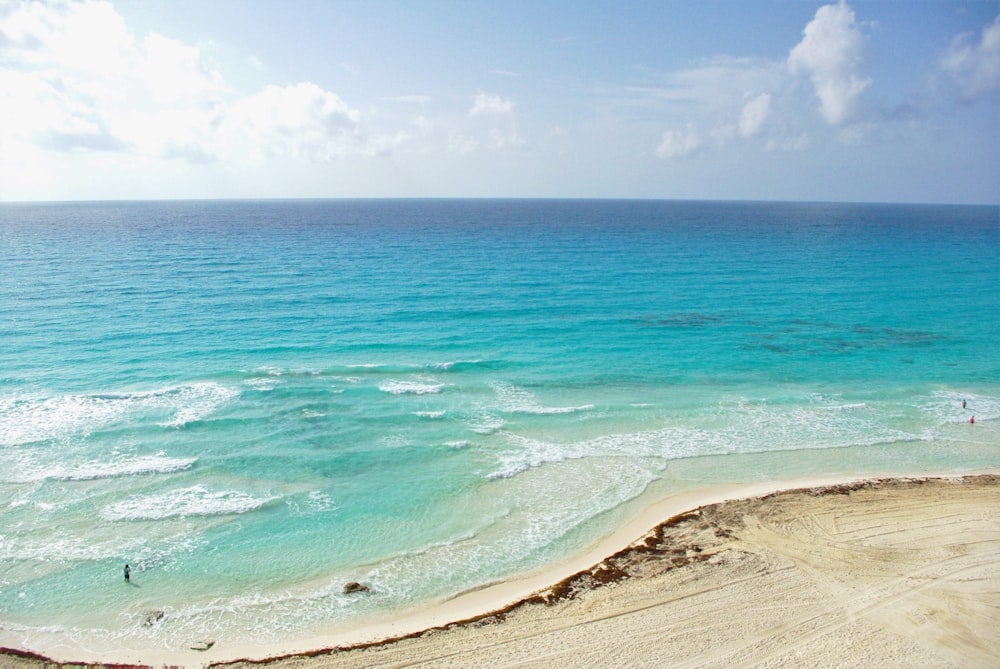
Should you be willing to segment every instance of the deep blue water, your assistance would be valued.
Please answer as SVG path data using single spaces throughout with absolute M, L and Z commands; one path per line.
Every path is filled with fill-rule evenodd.
M 997 207 L 627 201 L 359 201 L 0 204 L 0 643 L 30 645 L 66 637 L 88 644 L 184 646 L 197 634 L 269 640 L 441 596 L 542 565 L 581 549 L 642 501 L 685 486 L 822 472 L 961 471 L 1000 465 L 1000 214 Z M 349 599 L 339 593 L 345 579 L 371 583 L 372 597 Z M 141 590 L 114 588 L 127 561 Z M 150 608 L 168 614 L 154 627 L 141 624 Z

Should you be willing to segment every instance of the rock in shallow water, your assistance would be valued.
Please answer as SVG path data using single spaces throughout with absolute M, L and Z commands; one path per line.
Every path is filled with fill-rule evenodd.
M 360 583 L 356 582 L 350 582 L 344 585 L 343 593 L 348 594 L 358 592 L 365 592 L 369 590 L 369 587 Z
M 144 626 L 151 627 L 160 620 L 164 618 L 165 613 L 161 610 L 149 610 L 144 613 Z

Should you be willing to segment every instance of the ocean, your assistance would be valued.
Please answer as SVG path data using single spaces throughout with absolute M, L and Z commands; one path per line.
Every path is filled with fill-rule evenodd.
M 429 602 L 551 564 L 587 547 L 656 498 L 710 484 L 842 474 L 961 472 L 1000 466 L 1000 212 L 997 207 L 794 203 L 552 200 L 349 200 L 341 201 L 209 201 L 3 204 L 0 215 L 0 645 L 186 649 L 194 639 L 270 643 Z M 370 586 L 368 593 L 343 594 L 349 580 Z

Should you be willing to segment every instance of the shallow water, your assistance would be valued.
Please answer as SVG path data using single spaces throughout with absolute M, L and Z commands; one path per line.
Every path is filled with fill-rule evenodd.
M 705 484 L 838 473 L 960 471 L 1000 465 L 1000 233 L 997 207 L 610 201 L 305 201 L 0 205 L 0 632 L 22 639 L 63 636 L 78 644 L 180 647 L 206 635 L 268 642 L 470 588 L 551 562 L 583 548 L 653 497 Z M 371 585 L 369 597 L 344 597 L 341 586 L 352 579 Z M 133 587 L 122 584 L 123 564 L 133 568 Z M 155 625 L 144 625 L 150 609 L 166 613 Z

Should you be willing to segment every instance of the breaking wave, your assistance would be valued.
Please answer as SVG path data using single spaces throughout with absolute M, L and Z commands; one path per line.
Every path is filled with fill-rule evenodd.
M 231 490 L 213 491 L 201 485 L 189 487 L 146 496 L 138 495 L 106 506 L 101 513 L 101 517 L 107 520 L 158 520 L 174 517 L 228 515 L 245 513 L 259 508 L 276 498 L 270 497 L 262 498 L 253 496 L 244 492 Z

